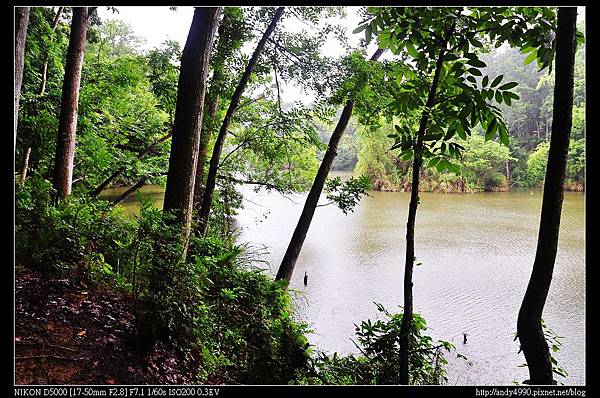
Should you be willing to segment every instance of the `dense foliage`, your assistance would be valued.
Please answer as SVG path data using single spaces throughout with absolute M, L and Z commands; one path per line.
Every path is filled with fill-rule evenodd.
M 380 304 L 376 303 L 378 310 L 385 315 L 385 320 L 381 319 L 373 322 L 369 319 L 356 326 L 355 330 L 358 342 L 357 347 L 362 355 L 355 355 L 341 356 L 336 353 L 330 355 L 325 353 L 319 352 L 315 358 L 310 360 L 310 368 L 302 382 L 309 384 L 349 384 L 353 385 L 374 384 L 399 384 L 399 342 L 402 319 L 402 314 L 393 314 L 389 312 Z M 447 382 L 446 372 L 444 367 L 448 362 L 446 357 L 447 353 L 455 353 L 455 348 L 451 343 L 441 340 L 434 343 L 431 337 L 424 334 L 427 329 L 425 320 L 418 314 L 413 314 L 414 321 L 410 335 L 412 349 L 409 373 L 411 377 L 410 385 L 443 384 Z M 462 354 L 456 353 L 457 358 L 467 359 Z
M 153 250 L 158 235 L 170 243 L 177 230 L 165 224 L 162 214 L 149 203 L 141 203 L 140 216 L 135 220 L 129 219 L 107 202 L 82 198 L 69 198 L 56 207 L 51 203 L 51 183 L 35 176 L 18 189 L 16 196 L 16 260 L 30 267 L 50 271 L 75 272 L 95 283 L 106 283 L 118 285 L 141 303 L 136 322 L 143 336 L 143 328 L 152 328 L 182 350 L 191 351 L 201 357 L 198 382 L 216 378 L 228 383 L 281 384 L 292 381 L 296 373 L 307 365 L 308 349 L 305 326 L 292 320 L 289 294 L 281 283 L 274 282 L 253 264 L 257 258 L 230 239 L 215 236 L 193 237 L 187 262 L 180 262 L 177 247 L 166 245 L 159 251 Z M 169 281 L 158 295 L 151 295 L 149 287 L 158 277 L 162 283 Z M 147 324 L 151 311 L 157 311 L 156 323 Z
M 499 108 L 503 113 L 510 138 L 508 152 L 493 143 L 485 142 L 474 136 L 460 143 L 466 148 L 462 159 L 457 162 L 461 167 L 459 175 L 431 170 L 422 172 L 422 190 L 440 192 L 460 192 L 506 190 L 512 187 L 539 187 L 543 181 L 549 136 L 554 80 L 554 72 L 549 73 L 538 70 L 528 53 L 523 54 L 518 49 L 502 46 L 481 54 L 481 60 L 487 65 L 480 70 L 490 76 L 502 76 L 503 81 L 513 81 L 519 83 L 514 90 L 519 99 L 499 104 Z M 371 176 L 374 188 L 384 190 L 407 190 L 409 184 L 408 163 L 388 151 L 395 142 L 385 136 L 395 134 L 388 122 L 360 130 L 355 144 L 357 160 L 354 170 L 358 174 Z M 573 190 L 583 190 L 585 165 L 585 94 L 584 75 L 585 45 L 581 44 L 576 54 L 575 73 L 575 102 L 573 112 L 572 148 L 569 152 L 568 180 L 564 189 Z M 583 21 L 578 28 L 584 30 Z M 346 147 L 352 149 L 353 145 L 349 143 Z
M 481 134 L 474 133 L 470 138 L 463 143 L 462 159 L 457 164 L 459 168 L 457 172 L 445 171 L 439 171 L 433 167 L 421 171 L 422 185 L 422 190 L 435 192 L 456 193 L 486 191 L 501 191 L 509 189 L 509 185 L 506 173 L 506 163 L 513 160 L 508 148 L 493 141 L 485 141 Z M 369 176 L 375 189 L 386 191 L 410 191 L 411 174 L 410 169 L 410 162 L 401 158 L 397 153 L 389 149 L 391 140 L 386 137 L 392 132 L 391 126 L 383 122 L 381 127 L 373 129 L 362 129 L 359 133 L 359 158 L 354 171 L 359 174 Z

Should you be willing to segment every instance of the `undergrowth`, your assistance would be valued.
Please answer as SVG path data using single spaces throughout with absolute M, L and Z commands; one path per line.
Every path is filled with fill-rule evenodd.
M 106 284 L 124 291 L 134 302 L 136 326 L 133 336 L 139 350 L 149 349 L 158 339 L 194 357 L 197 363 L 197 379 L 198 383 L 255 384 L 396 384 L 398 380 L 398 344 L 401 315 L 388 313 L 382 306 L 378 306 L 388 319 L 373 323 L 369 320 L 357 326 L 358 346 L 363 355 L 331 356 L 316 352 L 308 343 L 307 335 L 310 331 L 305 323 L 293 320 L 290 296 L 284 281 L 275 281 L 255 264 L 262 260 L 235 242 L 235 235 L 220 233 L 213 228 L 208 236 L 200 237 L 192 229 L 186 256 L 182 256 L 181 230 L 149 202 L 140 198 L 140 215 L 135 219 L 129 218 L 117 207 L 106 201 L 73 195 L 59 203 L 54 203 L 51 183 L 36 175 L 16 185 L 15 228 L 17 262 L 32 269 L 76 275 L 96 284 Z M 424 320 L 416 314 L 411 346 L 416 350 L 411 356 L 411 384 L 436 384 L 445 382 L 445 353 L 455 348 L 447 342 L 434 343 L 423 332 L 426 328 Z

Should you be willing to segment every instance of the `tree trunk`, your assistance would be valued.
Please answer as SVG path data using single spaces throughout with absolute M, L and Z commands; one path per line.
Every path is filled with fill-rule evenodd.
M 337 153 L 337 148 L 351 116 L 354 104 L 354 100 L 348 100 L 342 111 L 340 118 L 330 138 L 328 147 L 312 185 L 304 205 L 303 210 L 281 263 L 275 279 L 280 280 L 282 279 L 289 283 L 293 274 L 294 269 L 309 228 L 327 177 Z M 371 61 L 375 61 L 380 57 L 384 50 L 378 49 L 370 59 Z
M 21 174 L 21 182 L 24 182 L 27 176 L 28 167 L 29 159 L 31 151 L 31 147 L 27 147 L 25 153 L 23 162 L 23 166 Z
M 97 187 L 91 194 L 94 198 L 101 193 L 100 192 L 104 189 L 115 179 L 123 173 L 127 169 L 124 167 L 120 167 Z M 172 133 L 168 133 L 159 139 L 154 142 L 137 155 L 138 160 L 143 158 L 158 145 L 172 137 Z
M 552 131 L 544 187 L 542 208 L 536 255 L 530 280 L 518 315 L 517 332 L 528 366 L 530 375 L 529 384 L 554 385 L 550 353 L 541 327 L 542 313 L 551 283 L 558 243 L 561 212 L 568 151 L 572 122 L 576 20 L 577 12 L 575 7 L 560 7 L 558 13 L 558 25 L 556 39 L 556 60 Z
M 419 199 L 419 176 L 422 160 L 423 140 L 426 132 L 429 115 L 428 111 L 435 103 L 435 97 L 440 75 L 443 65 L 443 60 L 447 43 L 453 33 L 455 21 L 446 37 L 437 59 L 434 75 L 429 91 L 426 105 L 421 118 L 414 153 L 412 172 L 411 194 L 408 214 L 406 238 L 406 249 L 404 279 L 404 301 L 403 316 L 401 325 L 400 336 L 400 384 L 409 385 L 409 337 L 412 326 L 413 306 L 412 278 L 415 258 L 414 239 L 414 234 L 416 215 Z
M 14 151 L 16 151 L 16 142 L 20 95 L 23 75 L 24 59 L 24 54 L 27 31 L 28 23 L 29 19 L 30 7 L 15 7 L 15 49 L 14 72 L 15 79 L 14 82 Z
M 42 96 L 45 94 L 45 91 L 47 80 L 48 54 L 46 49 L 44 65 L 42 66 L 41 75 L 41 79 L 39 95 Z M 52 33 L 54 33 L 57 27 L 64 7 L 59 7 L 55 16 L 51 29 Z
M 205 8 L 196 8 L 186 43 L 182 55 L 173 132 L 163 211 L 173 213 L 177 222 L 182 224 L 184 231 L 183 237 L 186 243 L 190 230 L 196 167 L 199 145 L 200 126 L 202 125 L 203 110 L 209 62 L 211 51 L 221 12 L 221 7 L 207 7 Z
M 279 7 L 276 12 L 270 24 L 258 44 L 250 60 L 234 93 L 228 109 L 223 121 L 214 146 L 205 188 L 199 213 L 199 232 L 202 236 L 206 231 L 209 216 L 212 204 L 212 197 L 215 186 L 218 167 L 226 135 L 234 113 L 240 102 L 242 95 L 267 40 L 274 30 L 284 11 L 284 7 Z
M 209 126 L 209 123 L 204 123 L 201 134 L 200 140 L 199 151 L 196 170 L 196 177 L 194 193 L 194 208 L 198 208 L 201 204 L 204 191 L 204 183 L 205 167 L 208 151 L 208 147 L 212 134 L 212 130 Z M 215 120 L 218 103 L 218 97 L 217 97 L 211 95 L 209 100 L 208 107 L 209 115 L 211 122 Z
M 74 7 L 64 78 L 62 90 L 61 106 L 55 158 L 53 185 L 59 199 L 65 199 L 71 192 L 76 133 L 79 91 L 88 23 L 88 7 Z
M 145 185 L 147 178 L 148 177 L 144 176 L 134 185 L 127 190 L 121 195 L 113 200 L 112 204 L 116 205 L 122 202 L 126 199 L 133 193 Z
M 223 89 L 222 87 L 225 83 L 223 69 L 227 60 L 231 56 L 233 46 L 231 42 L 240 39 L 232 37 L 232 23 L 228 15 L 224 13 L 218 32 L 219 36 L 216 48 L 215 56 L 213 64 L 213 73 L 208 94 L 208 120 L 205 120 L 203 124 L 200 137 L 199 152 L 196 171 L 196 177 L 194 197 L 194 209 L 199 210 L 202 200 L 204 189 L 205 166 L 208 153 L 208 148 L 216 123 L 215 119 L 219 101 L 219 94 Z

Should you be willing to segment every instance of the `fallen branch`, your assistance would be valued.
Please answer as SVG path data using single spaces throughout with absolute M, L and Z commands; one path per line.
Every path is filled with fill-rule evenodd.
M 15 360 L 19 360 L 36 359 L 50 358 L 63 360 L 67 360 L 78 361 L 82 359 L 80 358 L 75 358 L 56 355 L 49 354 L 47 355 L 35 355 L 31 356 L 15 357 Z
M 105 188 L 116 178 L 123 173 L 127 169 L 122 166 L 117 170 L 103 182 L 90 194 L 95 197 Z M 145 157 L 149 153 L 160 144 L 168 139 L 172 137 L 172 133 L 168 133 L 152 143 L 152 144 L 142 151 L 137 155 L 137 159 L 141 159 Z
M 56 348 L 65 350 L 73 352 L 76 352 L 76 350 L 72 348 L 62 346 L 58 345 L 44 343 L 34 342 L 15 342 L 16 345 L 31 346 L 38 346 Z

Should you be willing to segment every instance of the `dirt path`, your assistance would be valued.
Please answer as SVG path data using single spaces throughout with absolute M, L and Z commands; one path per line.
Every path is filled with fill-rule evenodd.
M 106 287 L 93 287 L 80 280 L 76 280 L 71 276 L 41 273 L 17 265 L 15 285 L 15 358 L 16 384 L 185 384 L 194 383 L 194 357 L 189 353 L 184 355 L 158 342 L 146 355 L 137 351 L 134 330 L 133 302 L 130 298 Z

